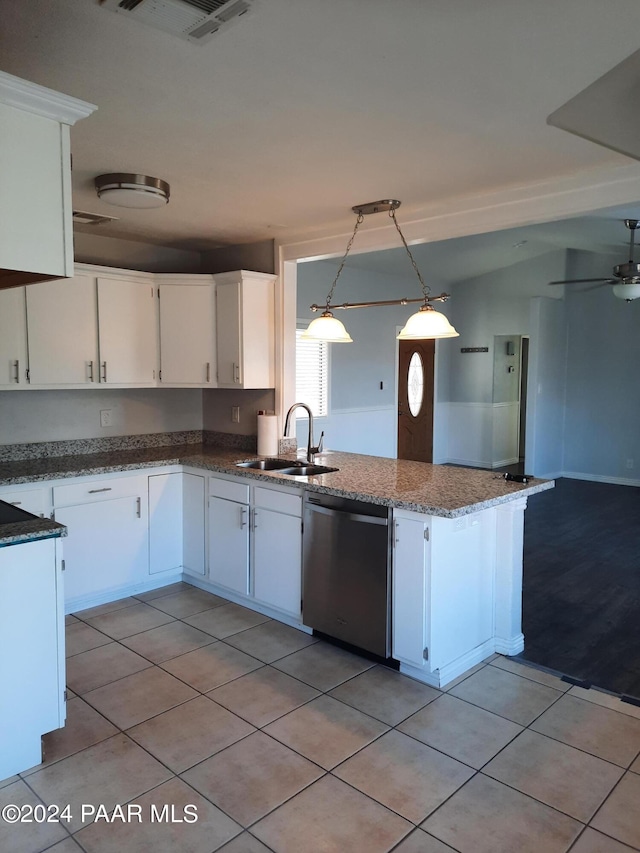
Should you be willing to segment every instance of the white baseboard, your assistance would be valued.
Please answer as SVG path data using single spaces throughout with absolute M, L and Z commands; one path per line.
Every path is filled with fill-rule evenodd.
M 496 651 L 494 638 L 491 638 L 454 661 L 439 669 L 429 672 L 414 666 L 402 663 L 400 665 L 400 672 L 433 687 L 442 688 L 477 664 L 483 661 Z
M 489 460 L 484 461 L 475 459 L 472 460 L 453 457 L 448 457 L 442 464 L 451 464 L 460 465 L 473 468 L 491 468 L 491 461 Z
M 497 461 L 492 464 L 492 468 L 494 469 L 507 466 L 508 465 L 513 465 L 519 463 L 519 459 L 520 458 L 516 457 L 506 459 Z
M 107 603 L 152 590 L 174 583 L 183 579 L 183 569 L 178 569 L 152 575 L 143 582 L 118 586 L 99 593 L 76 597 L 65 601 L 65 614 L 75 613 L 79 611 L 91 608 Z
M 640 487 L 640 479 L 635 478 L 615 477 L 604 475 L 599 475 L 577 472 L 566 471 L 559 475 L 555 476 L 561 476 L 566 478 L 617 485 L 631 486 Z
M 524 650 L 524 636 L 522 633 L 511 638 L 500 638 L 496 637 L 494 640 L 494 651 L 497 653 L 510 656 L 516 655 L 520 653 Z

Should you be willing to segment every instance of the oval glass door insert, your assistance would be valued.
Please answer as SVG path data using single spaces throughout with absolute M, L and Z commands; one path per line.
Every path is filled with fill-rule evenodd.
M 424 382 L 424 369 L 422 357 L 418 352 L 414 352 L 411 357 L 409 364 L 408 370 L 407 389 L 409 409 L 412 416 L 417 417 L 420 411 L 423 402 Z

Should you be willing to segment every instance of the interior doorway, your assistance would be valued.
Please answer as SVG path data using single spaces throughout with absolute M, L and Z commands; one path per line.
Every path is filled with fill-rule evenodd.
M 435 340 L 404 341 L 400 340 L 398 351 L 398 375 L 397 379 L 398 399 L 397 458 L 431 463 L 433 458 L 434 373 L 435 357 Z
M 527 405 L 528 381 L 529 349 L 530 340 L 528 336 L 523 336 L 521 342 L 520 394 L 519 423 L 519 459 L 518 463 L 522 470 L 520 473 L 524 474 L 526 463 L 525 455 L 526 449 L 526 427 Z

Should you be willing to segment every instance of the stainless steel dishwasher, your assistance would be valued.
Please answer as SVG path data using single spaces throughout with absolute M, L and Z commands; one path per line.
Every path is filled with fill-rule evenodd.
M 317 631 L 385 658 L 390 656 L 391 631 L 390 626 L 391 602 L 390 565 L 391 544 L 388 507 L 333 496 L 306 493 L 304 502 L 303 565 L 303 623 Z

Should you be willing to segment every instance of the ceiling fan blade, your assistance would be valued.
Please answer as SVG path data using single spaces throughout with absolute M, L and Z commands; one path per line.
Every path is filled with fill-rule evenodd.
M 583 293 L 588 292 L 602 287 L 607 286 L 615 282 L 611 280 L 606 280 L 591 286 L 587 288 L 583 288 L 576 292 Z
M 589 283 L 593 283 L 598 282 L 602 284 L 613 284 L 617 282 L 617 279 L 604 278 L 600 277 L 601 278 L 587 279 L 570 280 L 558 281 L 552 281 L 547 284 L 552 285 L 562 285 L 566 284 Z

